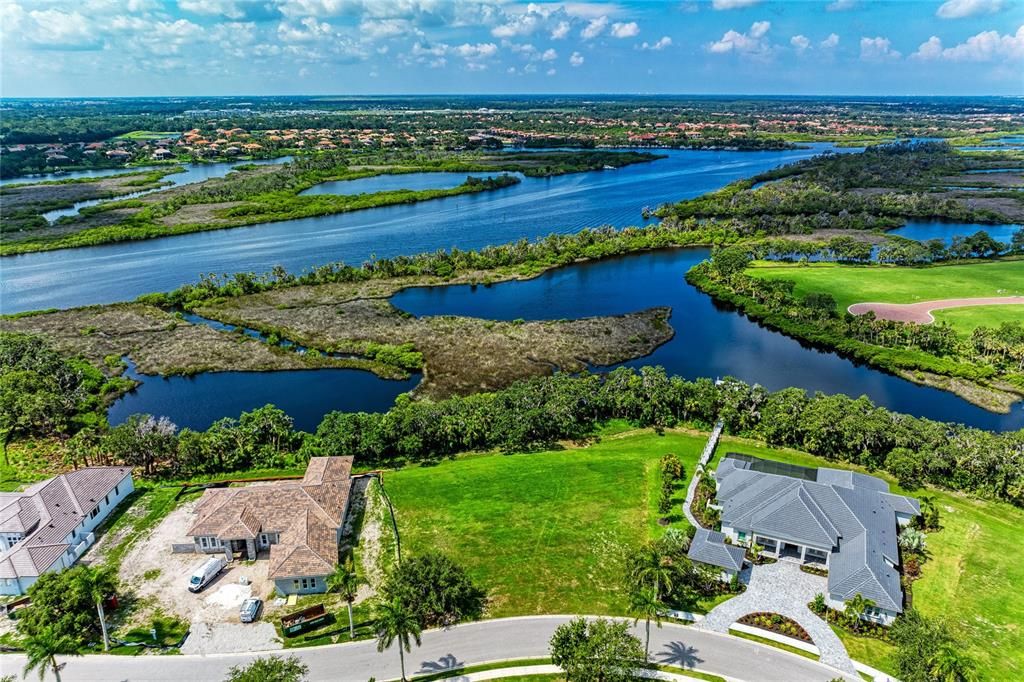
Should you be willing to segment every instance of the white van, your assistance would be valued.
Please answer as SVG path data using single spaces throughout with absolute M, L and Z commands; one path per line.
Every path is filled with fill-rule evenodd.
M 190 578 L 188 589 L 192 592 L 199 592 L 208 584 L 223 570 L 226 565 L 226 561 L 224 557 L 212 557 L 203 564 L 194 570 Z

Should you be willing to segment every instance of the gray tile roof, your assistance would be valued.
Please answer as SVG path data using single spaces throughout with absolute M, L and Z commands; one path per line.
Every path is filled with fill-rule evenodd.
M 725 544 L 725 537 L 722 533 L 698 527 L 688 550 L 688 557 L 693 560 L 727 569 L 739 571 L 743 567 L 745 551 L 742 547 Z
M 787 476 L 767 463 L 763 466 L 755 457 L 733 458 L 728 456 L 720 462 L 715 475 L 719 485 L 717 499 L 722 508 L 723 525 L 784 540 L 830 552 L 828 585 L 831 598 L 844 601 L 860 593 L 881 608 L 897 612 L 902 611 L 903 593 L 900 585 L 896 514 L 919 514 L 919 503 L 915 499 L 893 494 L 884 480 L 866 474 L 819 467 L 814 480 Z

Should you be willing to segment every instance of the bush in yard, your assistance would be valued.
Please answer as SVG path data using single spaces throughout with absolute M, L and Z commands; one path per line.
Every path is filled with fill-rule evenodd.
M 685 468 L 678 456 L 672 453 L 668 453 L 661 458 L 661 467 L 663 480 L 669 482 L 673 485 L 683 479 L 685 475 Z
M 898 544 L 901 550 L 914 554 L 921 554 L 925 551 L 926 543 L 925 534 L 913 527 L 907 527 L 900 532 L 898 538 Z
M 634 679 L 633 669 L 644 664 L 644 652 L 640 640 L 628 632 L 629 625 L 627 621 L 614 621 L 606 619 L 587 620 L 578 618 L 557 628 L 550 641 L 552 663 L 563 669 L 567 680 L 574 682 L 628 682 Z
M 258 657 L 253 662 L 245 666 L 234 666 L 230 668 L 225 682 L 301 682 L 307 679 L 308 666 L 300 662 L 296 656 L 290 656 L 286 658 L 277 656 Z
M 912 608 L 897 619 L 890 630 L 890 637 L 897 647 L 893 658 L 899 678 L 905 682 L 933 682 L 937 680 L 956 682 L 970 682 L 977 679 L 973 660 L 962 653 L 963 649 L 943 623 L 926 617 Z
M 466 619 L 475 619 L 481 617 L 486 601 L 486 591 L 473 583 L 464 568 L 445 555 L 437 552 L 428 552 L 405 561 L 397 567 L 385 586 L 385 593 L 389 599 L 398 597 L 407 608 L 416 614 L 423 626 L 450 624 Z

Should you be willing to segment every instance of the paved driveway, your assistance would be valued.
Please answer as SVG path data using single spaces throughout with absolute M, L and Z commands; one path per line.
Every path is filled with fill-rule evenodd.
M 747 588 L 744 593 L 721 604 L 713 610 L 695 627 L 706 630 L 727 633 L 731 625 L 744 615 L 755 612 L 774 612 L 793 619 L 806 630 L 820 651 L 822 662 L 849 673 L 856 674 L 855 668 L 844 646 L 832 629 L 808 608 L 807 604 L 819 593 L 827 594 L 827 579 L 804 572 L 795 564 L 784 560 L 776 563 L 754 566 L 750 569 Z
M 710 672 L 734 680 L 778 682 L 826 682 L 839 676 L 838 671 L 808 659 L 739 638 L 667 623 L 660 629 L 652 628 L 651 647 L 652 657 L 667 664 Z M 406 655 L 407 674 L 437 672 L 496 660 L 544 657 L 549 655 L 549 640 L 555 629 L 571 616 L 538 616 L 484 621 L 424 633 L 421 646 Z M 61 658 L 68 663 L 62 675 L 64 682 L 189 682 L 222 681 L 229 667 L 250 662 L 256 654 L 213 654 L 205 656 L 115 656 L 93 655 L 77 658 Z M 310 679 L 337 682 L 364 682 L 372 676 L 381 681 L 399 678 L 398 656 L 394 648 L 379 654 L 373 640 L 354 643 L 293 650 L 310 668 Z M 0 674 L 18 675 L 24 664 L 24 655 L 0 655 Z M 635 631 L 642 637 L 642 621 Z M 860 682 L 856 676 L 849 676 L 850 682 Z

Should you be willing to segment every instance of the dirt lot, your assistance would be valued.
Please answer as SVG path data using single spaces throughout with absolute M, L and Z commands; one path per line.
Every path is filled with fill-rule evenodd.
M 145 537 L 133 544 L 121 563 L 120 578 L 132 587 L 141 601 L 152 604 L 163 611 L 187 619 L 191 625 L 191 634 L 182 648 L 182 653 L 211 653 L 268 650 L 282 647 L 274 626 L 266 620 L 250 625 L 240 625 L 238 609 L 242 602 L 252 596 L 264 598 L 268 611 L 273 605 L 273 584 L 267 577 L 268 562 L 265 555 L 256 561 L 234 561 L 198 595 L 190 592 L 186 586 L 193 569 L 209 558 L 202 554 L 172 554 L 170 545 L 190 542 L 185 534 L 194 519 L 193 512 L 197 501 L 190 501 L 180 506 L 171 513 Z M 250 584 L 241 584 L 244 577 Z

